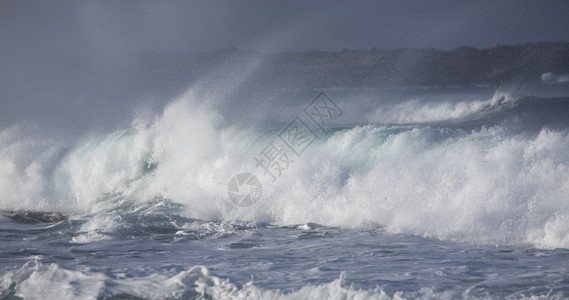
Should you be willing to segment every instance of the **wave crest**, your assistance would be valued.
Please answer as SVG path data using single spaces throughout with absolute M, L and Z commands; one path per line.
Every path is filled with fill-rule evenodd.
M 195 95 L 189 93 L 165 108 L 162 115 L 146 120 L 137 120 L 130 129 L 116 131 L 107 135 L 89 137 L 68 148 L 18 137 L 16 131 L 4 131 L 0 136 L 1 151 L 0 186 L 6 195 L 0 200 L 0 209 L 57 211 L 94 214 L 125 210 L 131 212 L 157 199 L 165 199 L 177 204 L 169 213 L 196 219 L 230 222 L 235 220 L 265 221 L 286 225 L 312 222 L 348 228 L 380 226 L 393 233 L 407 233 L 453 241 L 487 244 L 530 244 L 542 248 L 569 247 L 568 232 L 565 226 L 569 208 L 566 204 L 569 192 L 569 137 L 565 130 L 543 129 L 537 134 L 511 134 L 502 125 L 470 131 L 422 126 L 382 126 L 370 125 L 330 131 L 309 147 L 274 184 L 255 165 L 253 158 L 278 133 L 273 130 L 242 129 L 227 125 L 214 109 L 200 104 Z M 227 199 L 226 188 L 231 176 L 243 171 L 256 172 L 263 182 L 263 198 L 251 208 L 237 208 Z M 515 101 L 502 96 L 467 111 L 476 111 L 508 105 Z

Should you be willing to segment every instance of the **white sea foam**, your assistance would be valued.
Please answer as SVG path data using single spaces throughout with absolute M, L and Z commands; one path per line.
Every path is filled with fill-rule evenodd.
M 472 101 L 444 101 L 426 102 L 415 99 L 405 101 L 389 107 L 381 106 L 373 111 L 367 118 L 368 122 L 376 123 L 405 124 L 455 120 L 471 116 L 482 113 L 494 111 L 509 106 L 513 106 L 518 98 L 512 94 L 498 91 L 493 96 L 491 99 L 487 99 Z
M 18 128 L 5 130 L 0 135 L 0 189 L 3 193 L 0 209 L 61 211 L 97 214 L 122 209 L 133 211 L 145 203 L 165 198 L 185 208 L 175 212 L 191 218 L 219 221 L 266 221 L 283 225 L 313 223 L 350 228 L 381 226 L 393 233 L 407 233 L 453 241 L 487 244 L 529 244 L 541 248 L 569 247 L 567 220 L 569 213 L 569 138 L 567 132 L 544 129 L 538 134 L 512 135 L 499 126 L 468 132 L 419 126 L 361 126 L 339 131 L 314 143 L 284 171 L 275 184 L 255 164 L 254 157 L 271 141 L 270 137 L 258 139 L 263 130 L 244 130 L 227 125 L 214 109 L 205 106 L 190 92 L 166 107 L 163 114 L 153 119 L 135 120 L 131 129 L 115 131 L 107 135 L 85 138 L 69 149 L 18 135 Z M 251 208 L 237 208 L 227 199 L 226 186 L 232 176 L 243 171 L 256 172 L 263 182 L 263 198 Z M 85 225 L 75 242 L 85 242 L 105 238 L 103 231 L 91 227 L 114 224 L 101 215 Z M 454 117 L 500 105 L 511 100 L 501 96 L 449 114 Z M 432 114 L 441 117 L 441 109 Z
M 165 274 L 155 274 L 138 277 L 124 277 L 119 274 L 111 274 L 94 271 L 87 268 L 80 270 L 67 270 L 56 264 L 45 265 L 39 262 L 27 264 L 19 270 L 9 272 L 0 279 L 0 296 L 9 295 L 21 297 L 25 299 L 75 299 L 79 297 L 83 299 L 95 299 L 117 295 L 126 295 L 151 299 L 181 298 L 204 299 L 357 299 L 404 299 L 408 298 L 421 299 L 451 299 L 459 296 L 468 297 L 469 291 L 456 291 L 434 292 L 431 288 L 425 287 L 417 291 L 407 292 L 398 291 L 390 295 L 379 287 L 371 290 L 360 290 L 344 284 L 345 273 L 337 279 L 328 283 L 317 285 L 306 285 L 293 292 L 284 292 L 280 290 L 271 290 L 258 287 L 252 281 L 240 288 L 226 279 L 215 276 L 206 268 L 202 266 L 195 266 L 189 269 L 170 276 Z
M 281 299 L 390 299 L 474 299 L 491 297 L 478 292 L 474 295 L 470 289 L 447 289 L 443 291 L 436 291 L 431 287 L 420 287 L 416 290 L 388 292 L 380 286 L 368 290 L 355 288 L 345 283 L 346 275 L 343 271 L 339 278 L 330 282 L 316 285 L 308 284 L 292 291 L 286 292 L 279 289 L 268 289 L 257 286 L 253 280 L 240 287 L 234 284 L 228 279 L 216 276 L 204 266 L 194 266 L 187 270 L 172 274 L 153 273 L 148 275 L 128 276 L 119 272 L 102 272 L 87 268 L 76 270 L 68 270 L 54 263 L 44 264 L 36 260 L 25 265 L 20 269 L 6 273 L 0 279 L 0 296 L 14 296 L 26 299 L 97 299 L 114 296 L 123 297 L 139 297 L 149 299 Z M 524 294 L 510 295 L 518 299 L 561 299 L 564 295 L 551 293 L 544 296 L 524 296 Z

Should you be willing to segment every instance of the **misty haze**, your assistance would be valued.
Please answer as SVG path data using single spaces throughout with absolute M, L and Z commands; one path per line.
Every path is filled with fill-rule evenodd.
M 474 3 L 393 1 L 32 1 L 0 0 L 0 299 L 344 299 L 569 298 L 569 278 L 565 264 L 569 245 L 569 3 L 563 1 L 479 1 Z

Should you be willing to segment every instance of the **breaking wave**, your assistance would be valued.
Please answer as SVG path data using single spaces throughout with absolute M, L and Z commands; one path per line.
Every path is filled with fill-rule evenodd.
M 108 134 L 90 136 L 71 144 L 64 144 L 45 138 L 31 138 L 21 126 L 0 131 L 0 209 L 6 211 L 38 211 L 95 215 L 75 241 L 87 242 L 99 233 L 111 231 L 123 221 L 112 216 L 123 213 L 134 213 L 160 203 L 170 203 L 168 214 L 208 221 L 264 221 L 282 225 L 315 223 L 346 228 L 382 227 L 391 233 L 404 233 L 460 242 L 495 245 L 524 244 L 542 248 L 569 248 L 569 136 L 565 126 L 554 126 L 557 121 L 548 119 L 533 131 L 515 131 L 506 120 L 534 115 L 543 120 L 549 111 L 555 111 L 560 120 L 566 120 L 567 99 L 540 99 L 502 95 L 480 102 L 424 104 L 413 100 L 377 114 L 378 124 L 329 129 L 289 165 L 274 182 L 256 166 L 254 158 L 279 133 L 278 129 L 244 128 L 228 125 L 222 115 L 189 92 L 164 108 L 162 115 L 135 119 L 130 128 L 117 130 Z M 263 183 L 263 197 L 252 207 L 236 208 L 226 197 L 227 184 L 233 175 L 244 171 L 256 173 Z M 484 126 L 473 127 L 447 126 L 441 121 L 469 122 L 475 119 Z

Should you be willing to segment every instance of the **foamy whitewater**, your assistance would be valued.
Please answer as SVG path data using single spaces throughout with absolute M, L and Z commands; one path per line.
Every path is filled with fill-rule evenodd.
M 269 125 L 233 122 L 227 108 L 217 108 L 217 100 L 191 90 L 169 103 L 160 113 L 135 115 L 130 126 L 105 133 L 91 133 L 70 141 L 36 134 L 24 123 L 0 130 L 0 298 L 51 299 L 194 299 L 252 299 L 565 298 L 569 296 L 569 98 L 533 97 L 499 90 L 485 96 L 446 95 L 401 97 L 394 103 L 380 105 L 370 95 L 350 98 L 334 89 L 325 92 L 343 111 L 317 137 L 273 182 L 254 160 L 319 92 L 315 91 L 279 113 L 279 120 Z M 229 200 L 227 190 L 230 179 L 242 171 L 256 174 L 262 183 L 262 197 L 250 207 L 238 207 Z

